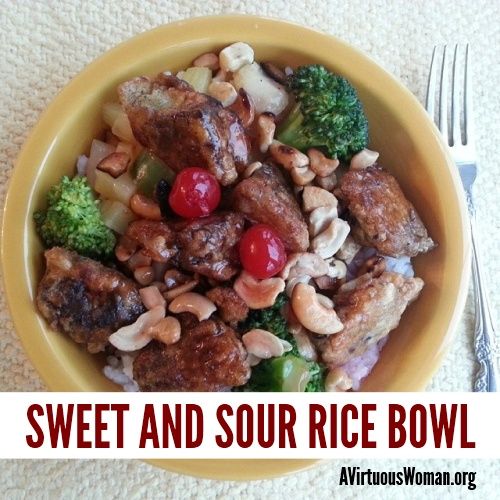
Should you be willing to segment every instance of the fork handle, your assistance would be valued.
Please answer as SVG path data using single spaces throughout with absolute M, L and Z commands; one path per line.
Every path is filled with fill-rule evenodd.
M 475 379 L 474 388 L 474 392 L 497 392 L 499 389 L 500 377 L 499 373 L 498 356 L 496 349 L 496 336 L 490 310 L 487 291 L 476 238 L 476 232 L 475 221 L 476 223 L 475 211 L 470 193 L 467 193 L 467 200 L 469 209 L 471 230 L 472 248 L 472 272 L 475 302 L 475 319 L 474 342 L 475 353 L 479 366 Z

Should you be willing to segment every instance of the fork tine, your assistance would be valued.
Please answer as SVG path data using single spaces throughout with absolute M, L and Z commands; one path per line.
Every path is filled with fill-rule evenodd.
M 441 69 L 441 76 L 439 100 L 439 128 L 446 143 L 449 145 L 448 114 L 448 54 L 447 47 L 445 44 L 443 53 Z
M 429 73 L 427 88 L 426 101 L 426 109 L 432 120 L 434 121 L 435 109 L 435 97 L 436 87 L 437 69 L 436 58 L 437 46 L 434 46 Z
M 459 70 L 458 57 L 459 45 L 456 43 L 454 51 L 453 65 L 452 88 L 451 115 L 452 137 L 452 145 L 454 146 L 462 143 L 460 121 L 460 99 L 459 76 Z
M 464 97 L 464 128 L 465 144 L 470 144 L 473 142 L 474 126 L 473 120 L 472 97 L 471 80 L 470 47 L 467 43 L 465 51 Z

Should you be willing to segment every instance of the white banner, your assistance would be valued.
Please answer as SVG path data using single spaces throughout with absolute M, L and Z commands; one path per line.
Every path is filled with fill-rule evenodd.
M 306 458 L 500 458 L 500 435 L 498 421 L 500 410 L 500 394 L 458 393 L 22 393 L 0 393 L 0 458 Z

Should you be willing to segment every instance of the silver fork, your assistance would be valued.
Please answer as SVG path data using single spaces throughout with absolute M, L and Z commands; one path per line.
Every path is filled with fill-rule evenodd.
M 451 97 L 449 93 L 449 55 L 447 47 L 442 48 L 434 46 L 428 82 L 426 105 L 427 111 L 438 127 L 458 168 L 466 196 L 470 220 L 472 243 L 472 270 L 475 299 L 475 321 L 474 344 L 476 357 L 479 365 L 475 380 L 474 392 L 497 392 L 500 381 L 496 337 L 489 306 L 486 287 L 479 254 L 475 221 L 475 212 L 472 187 L 477 176 L 477 165 L 473 124 L 470 61 L 470 49 L 468 43 L 463 49 L 457 44 L 454 48 L 451 83 Z M 440 68 L 437 59 L 441 52 L 441 62 Z M 463 85 L 458 81 L 463 74 Z M 465 52 L 464 57 L 459 57 L 460 52 Z

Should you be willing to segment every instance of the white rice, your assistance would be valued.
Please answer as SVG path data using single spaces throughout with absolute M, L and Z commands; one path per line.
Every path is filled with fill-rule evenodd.
M 347 364 L 343 366 L 344 370 L 351 379 L 353 383 L 352 388 L 353 391 L 358 391 L 362 381 L 371 371 L 378 361 L 382 349 L 387 341 L 388 337 L 385 337 L 378 342 L 372 345 L 365 353 L 358 357 L 351 359 Z
M 406 277 L 410 278 L 414 277 L 414 270 L 411 261 L 410 257 L 404 256 L 397 258 L 392 257 L 384 256 L 386 266 L 386 270 L 401 274 Z
M 88 157 L 84 155 L 80 155 L 77 160 L 76 167 L 77 171 L 77 175 L 82 177 L 86 176 L 87 166 L 89 158 Z
M 118 350 L 114 355 L 107 356 L 107 364 L 103 370 L 104 375 L 110 380 L 115 383 L 122 386 L 126 392 L 135 392 L 139 391 L 138 385 L 133 378 L 133 373 L 132 369 L 133 365 L 133 361 L 138 352 L 130 353 L 125 353 Z

